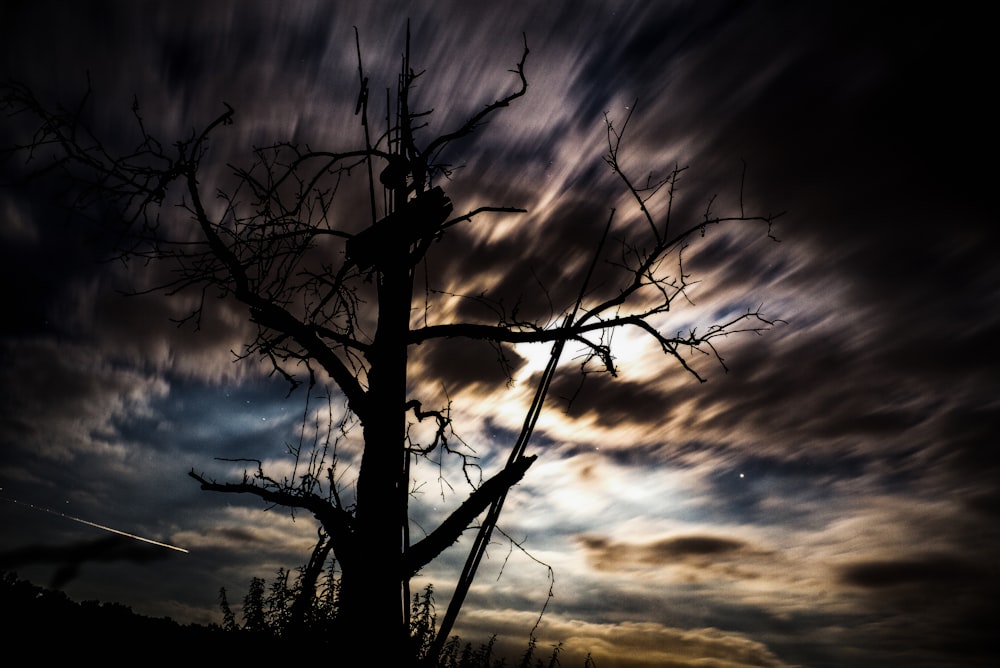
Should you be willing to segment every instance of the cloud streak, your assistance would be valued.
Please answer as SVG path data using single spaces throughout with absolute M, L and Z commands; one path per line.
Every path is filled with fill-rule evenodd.
M 479 9 L 455 0 L 425 5 L 387 0 L 362 4 L 303 2 L 88 6 L 60 3 L 9 3 L 0 10 L 1 76 L 29 82 L 45 101 L 74 105 L 91 79 L 94 129 L 125 148 L 133 93 L 150 129 L 166 138 L 182 137 L 232 104 L 237 122 L 214 140 L 207 182 L 226 184 L 226 163 L 246 164 L 250 146 L 288 140 L 320 148 L 357 146 L 355 32 L 372 81 L 394 83 L 408 17 L 421 78 L 417 102 L 433 112 L 423 137 L 453 126 L 515 84 L 508 71 L 528 39 L 528 96 L 445 156 L 457 168 L 447 186 L 459 212 L 481 204 L 525 207 L 527 215 L 485 217 L 446 236 L 429 251 L 427 308 L 414 310 L 421 322 L 494 321 L 497 303 L 548 323 L 575 299 L 584 269 L 613 206 L 611 260 L 627 240 L 642 244 L 643 223 L 603 161 L 605 115 L 619 125 L 634 108 L 622 155 L 637 181 L 685 165 L 673 211 L 678 226 L 713 211 L 789 211 L 770 229 L 714 228 L 692 238 L 682 257 L 692 285 L 665 323 L 679 332 L 758 307 L 784 322 L 765 335 L 720 340 L 722 364 L 698 355 L 687 358 L 708 380 L 702 384 L 642 337 L 624 331 L 613 340 L 620 376 L 578 375 L 579 350 L 568 351 L 531 446 L 541 457 L 510 497 L 502 529 L 555 571 L 554 595 L 538 633 L 545 643 L 565 642 L 569 666 L 591 650 L 600 666 L 687 665 L 931 666 L 988 665 L 996 650 L 987 621 L 998 591 L 997 361 L 1000 288 L 989 174 L 967 152 L 992 153 L 989 111 L 968 99 L 989 75 L 985 20 L 912 11 L 890 16 L 836 5 L 770 6 L 735 3 L 510 2 Z M 0 353 L 3 494 L 188 546 L 185 563 L 87 564 L 66 585 L 72 596 L 120 600 L 148 613 L 215 622 L 215 593 L 304 562 L 315 530 L 310 518 L 263 510 L 248 499 L 206 499 L 183 475 L 189 468 L 225 475 L 241 469 L 212 458 L 250 457 L 287 474 L 305 414 L 309 437 L 328 428 L 319 387 L 309 406 L 253 361 L 233 362 L 252 332 L 242 309 L 211 294 L 200 331 L 171 322 L 192 312 L 198 295 L 122 297 L 116 291 L 143 290 L 170 276 L 105 263 L 111 241 L 67 222 L 54 189 L 0 189 L 0 271 L 8 290 Z M 548 346 L 503 348 L 445 341 L 412 348 L 413 390 L 431 407 L 452 401 L 456 430 L 490 473 L 523 417 Z M 471 641 L 497 632 L 505 646 L 520 649 L 546 597 L 547 571 L 507 542 L 495 545 L 459 630 Z M 32 521 L 0 503 L 0 552 L 88 543 L 91 528 Z M 465 492 L 463 473 L 453 463 L 419 468 L 421 519 L 440 516 Z M 461 555 L 455 549 L 423 575 L 445 599 Z M 602 263 L 592 299 L 620 290 L 620 271 Z M 340 469 L 348 493 L 357 448 L 349 435 L 339 442 Z M 2 145 L 25 127 L 15 117 L 0 129 Z M 49 582 L 52 563 L 18 568 Z M 337 214 L 360 226 L 349 197 Z M 331 400 L 336 426 L 343 401 Z M 5 178 L 22 168 L 6 161 Z

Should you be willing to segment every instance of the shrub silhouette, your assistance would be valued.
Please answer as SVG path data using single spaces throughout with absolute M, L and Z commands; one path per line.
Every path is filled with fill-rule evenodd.
M 496 635 L 476 646 L 454 634 L 448 639 L 439 653 L 434 655 L 438 624 L 432 585 L 426 585 L 422 591 L 413 595 L 410 612 L 409 654 L 428 668 L 500 668 L 510 665 L 519 668 L 553 668 L 560 665 L 559 656 L 563 649 L 562 643 L 555 645 L 547 659 L 536 656 L 537 640 L 533 635 L 529 637 L 527 646 L 515 663 L 508 664 L 509 657 L 494 656 Z M 229 633 L 255 637 L 264 636 L 273 639 L 298 639 L 302 629 L 292 626 L 292 618 L 288 613 L 297 603 L 302 592 L 303 568 L 299 570 L 293 582 L 289 584 L 290 571 L 280 568 L 270 586 L 261 578 L 253 576 L 243 601 L 242 625 L 236 623 L 236 616 L 229 605 L 225 588 L 220 589 L 219 602 L 223 618 L 222 628 Z M 326 601 L 316 598 L 310 608 L 307 636 L 315 652 L 314 643 L 332 639 L 330 635 L 322 632 L 333 627 L 338 613 L 335 597 Z M 331 564 L 324 577 L 320 590 L 329 592 L 338 590 L 336 570 Z M 584 659 L 584 668 L 597 667 L 589 655 Z

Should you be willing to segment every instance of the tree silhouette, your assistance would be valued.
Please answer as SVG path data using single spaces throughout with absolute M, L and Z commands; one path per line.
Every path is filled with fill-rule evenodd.
M 714 340 L 738 332 L 758 332 L 774 324 L 755 309 L 681 334 L 664 331 L 662 317 L 686 299 L 687 278 L 680 257 L 690 237 L 722 223 L 759 222 L 770 232 L 771 216 L 714 214 L 710 208 L 695 221 L 672 221 L 672 201 L 682 168 L 636 186 L 618 159 L 628 119 L 619 127 L 607 118 L 608 164 L 636 205 L 642 232 L 609 251 L 609 231 L 616 213 L 611 208 L 572 302 L 554 306 L 555 317 L 540 320 L 485 294 L 465 296 L 490 311 L 491 319 L 434 322 L 428 299 L 451 297 L 431 290 L 427 257 L 434 243 L 480 217 L 527 213 L 507 203 L 490 203 L 457 214 L 444 188 L 451 172 L 442 154 L 481 131 L 484 123 L 527 93 L 527 41 L 513 70 L 513 88 L 447 132 L 422 142 L 420 135 L 427 112 L 411 109 L 411 93 L 422 74 L 410 65 L 409 33 L 386 127 L 377 132 L 368 111 L 371 90 L 358 44 L 359 93 L 355 113 L 361 129 L 358 147 L 341 151 L 318 150 L 286 141 L 254 149 L 249 167 L 231 166 L 231 186 L 219 187 L 203 172 L 210 156 L 210 138 L 237 120 L 230 106 L 201 130 L 171 144 L 162 143 L 146 130 L 137 100 L 132 107 L 139 139 L 133 150 L 117 154 L 89 130 L 79 109 L 46 109 L 25 85 L 10 83 L 4 87 L 3 106 L 8 114 L 31 114 L 39 121 L 33 138 L 12 148 L 33 167 L 32 176 L 54 172 L 70 179 L 75 212 L 115 222 L 121 261 L 165 263 L 173 273 L 154 288 L 169 294 L 200 294 L 187 320 L 197 327 L 213 295 L 244 304 L 256 331 L 239 356 L 262 358 L 294 387 L 306 382 L 309 394 L 329 381 L 346 401 L 347 415 L 326 434 L 294 448 L 295 475 L 272 479 L 260 463 L 250 459 L 241 481 L 216 480 L 193 470 L 189 474 L 207 491 L 256 495 L 268 504 L 311 512 L 321 525 L 316 547 L 302 577 L 314 585 L 332 553 L 340 567 L 336 634 L 354 644 L 378 648 L 390 665 L 407 665 L 411 578 L 473 527 L 476 534 L 453 596 L 427 655 L 436 656 L 444 647 L 511 488 L 518 483 L 535 460 L 526 450 L 565 345 L 584 351 L 582 370 L 616 373 L 610 333 L 627 327 L 641 331 L 698 380 L 702 378 L 686 357 L 696 351 L 719 359 Z M 453 430 L 449 403 L 428 409 L 416 395 L 408 363 L 409 351 L 425 343 L 462 338 L 491 344 L 503 364 L 509 345 L 549 343 L 553 348 L 520 432 L 503 467 L 485 479 Z M 416 460 L 457 457 L 472 489 L 441 523 L 417 540 L 410 535 L 411 468 Z M 353 487 L 339 477 L 336 443 L 360 426 L 363 448 Z M 658 195 L 666 200 L 665 214 L 655 216 L 649 200 Z M 602 288 L 591 285 L 595 272 L 601 272 Z M 419 438 L 412 426 L 430 425 Z

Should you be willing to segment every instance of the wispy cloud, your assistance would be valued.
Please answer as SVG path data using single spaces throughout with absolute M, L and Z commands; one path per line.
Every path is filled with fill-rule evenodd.
M 528 214 L 485 217 L 444 237 L 428 254 L 426 303 L 415 304 L 414 322 L 496 321 L 498 305 L 547 324 L 570 304 L 612 207 L 617 208 L 607 257 L 620 262 L 623 241 L 643 246 L 644 222 L 603 161 L 606 116 L 619 127 L 632 112 L 622 158 L 637 182 L 686 165 L 671 213 L 677 230 L 713 211 L 789 212 L 768 228 L 714 228 L 693 237 L 681 257 L 691 285 L 662 324 L 681 331 L 758 307 L 783 322 L 767 333 L 719 340 L 719 357 L 687 356 L 708 381 L 701 383 L 638 331 L 614 337 L 619 376 L 578 374 L 578 350 L 568 351 L 531 446 L 541 457 L 511 494 L 502 528 L 529 553 L 499 540 L 460 624 L 469 640 L 494 633 L 519 650 L 548 596 L 548 563 L 557 577 L 539 638 L 566 642 L 568 666 L 592 650 L 600 665 L 974 665 L 990 655 L 989 607 L 997 594 L 996 346 L 1000 292 L 989 171 L 967 159 L 968 150 L 990 155 L 989 106 L 967 101 L 988 77 L 978 17 L 949 18 L 917 11 L 885 18 L 856 8 L 709 3 L 515 2 L 481 7 L 450 0 L 428 6 L 387 0 L 368 3 L 116 5 L 99 14 L 84 5 L 46 2 L 0 8 L 0 76 L 27 81 L 52 104 L 75 105 L 91 79 L 93 126 L 114 146 L 129 147 L 133 93 L 147 126 L 167 139 L 186 135 L 232 104 L 236 122 L 213 139 L 204 182 L 226 186 L 229 167 L 251 161 L 250 146 L 288 140 L 318 148 L 360 146 L 354 25 L 358 27 L 365 70 L 378 85 L 394 86 L 408 17 L 420 81 L 416 102 L 432 113 L 425 135 L 453 126 L 514 85 L 510 69 L 528 41 L 528 96 L 445 156 L 457 168 L 447 186 L 459 212 L 481 204 L 525 207 Z M 289 476 L 304 414 L 308 439 L 339 423 L 343 401 L 332 400 L 333 422 L 317 386 L 309 404 L 253 360 L 236 361 L 253 329 L 241 307 L 209 294 L 200 328 L 176 326 L 202 302 L 199 294 L 120 296 L 171 280 L 163 269 L 106 264 L 110 242 L 66 221 L 55 191 L 0 192 L 0 267 L 8 292 L 2 346 L 2 495 L 70 505 L 77 514 L 183 543 L 191 558 L 159 562 L 155 579 L 143 565 L 83 566 L 68 587 L 84 598 L 120 597 L 142 611 L 212 621 L 219 585 L 240 592 L 250 577 L 301 564 L 316 533 L 311 518 L 264 510 L 249 500 L 209 498 L 184 476 L 191 467 L 221 476 L 242 471 L 242 464 L 213 459 L 247 457 Z M 494 348 L 455 340 L 411 349 L 412 392 L 430 407 L 452 405 L 456 431 L 487 473 L 495 468 L 522 420 L 548 346 Z M 84 544 L 95 537 L 0 506 L 1 551 Z M 415 519 L 436 518 L 458 503 L 468 484 L 455 461 L 419 464 Z M 425 573 L 444 601 L 461 556 L 456 548 Z M 349 434 L 338 444 L 338 474 L 349 495 L 358 450 Z M 621 271 L 602 263 L 590 300 L 621 290 Z M 364 200 L 347 196 L 336 213 L 348 227 L 365 225 Z M 184 214 L 173 210 L 162 222 L 183 236 Z M 383 96 L 373 96 L 373 117 L 382 118 Z M 0 140 L 24 126 L 10 118 Z M 666 198 L 649 202 L 659 216 Z

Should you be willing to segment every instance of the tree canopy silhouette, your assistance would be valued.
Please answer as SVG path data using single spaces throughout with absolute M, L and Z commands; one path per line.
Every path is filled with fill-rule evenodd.
M 612 254 L 609 233 L 617 212 L 609 206 L 602 237 L 593 239 L 593 255 L 582 265 L 573 301 L 553 305 L 553 317 L 541 320 L 484 293 L 463 296 L 485 307 L 491 318 L 436 322 L 429 299 L 455 297 L 432 291 L 427 255 L 436 242 L 483 217 L 527 215 L 515 202 L 485 202 L 458 213 L 446 192 L 452 170 L 443 157 L 529 91 L 527 38 L 512 72 L 512 88 L 449 130 L 428 139 L 422 137 L 428 112 L 410 108 L 416 83 L 425 74 L 412 68 L 408 35 L 387 118 L 376 122 L 368 111 L 372 93 L 358 40 L 357 145 L 343 150 L 321 150 L 287 141 L 253 148 L 249 165 L 231 164 L 228 185 L 219 185 L 204 169 L 213 160 L 211 139 L 239 120 L 230 105 L 202 129 L 172 143 L 164 143 L 146 130 L 138 100 L 132 105 L 138 142 L 130 152 L 116 152 L 89 130 L 80 109 L 46 108 L 24 84 L 7 83 L 2 100 L 7 114 L 29 114 L 38 120 L 36 134 L 10 151 L 25 158 L 33 177 L 54 173 L 70 180 L 75 212 L 113 222 L 119 237 L 116 254 L 123 262 L 164 264 L 172 273 L 152 289 L 171 294 L 199 295 L 186 321 L 197 327 L 213 296 L 243 304 L 255 331 L 238 356 L 261 358 L 294 386 L 332 384 L 349 409 L 339 426 L 341 435 L 360 426 L 361 454 L 355 480 L 346 482 L 337 468 L 336 431 L 294 447 L 295 475 L 272 478 L 262 463 L 247 459 L 242 480 L 218 480 L 193 470 L 189 473 L 205 491 L 255 495 L 267 503 L 313 514 L 321 527 L 305 576 L 313 585 L 332 555 L 340 567 L 336 633 L 354 643 L 381 647 L 390 665 L 407 665 L 411 579 L 468 531 L 476 531 L 465 565 L 428 656 L 443 648 L 499 518 L 506 497 L 537 458 L 528 452 L 531 435 L 566 345 L 583 350 L 582 370 L 617 373 L 611 333 L 628 327 L 648 336 L 689 375 L 702 379 L 687 357 L 696 351 L 722 360 L 713 344 L 720 336 L 765 330 L 774 323 L 755 308 L 683 333 L 666 331 L 663 318 L 684 302 L 689 281 L 680 257 L 689 240 L 712 225 L 755 222 L 769 231 L 774 215 L 716 214 L 709 208 L 695 220 L 676 220 L 672 204 L 682 167 L 639 184 L 624 169 L 619 157 L 628 118 L 619 126 L 607 118 L 607 163 L 635 204 L 638 234 L 620 241 Z M 453 431 L 450 403 L 428 407 L 417 392 L 408 357 L 421 344 L 458 339 L 487 342 L 504 362 L 506 348 L 522 344 L 551 344 L 553 349 L 504 466 L 486 476 Z M 437 457 L 458 458 L 471 489 L 443 520 L 419 538 L 411 536 L 412 468 L 415 461 Z M 660 216 L 648 202 L 656 196 L 667 200 Z

